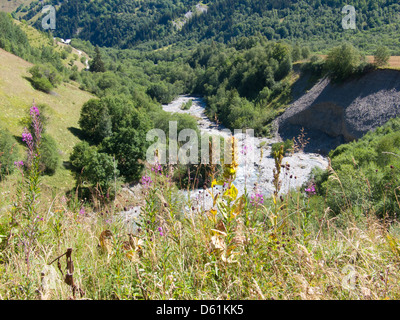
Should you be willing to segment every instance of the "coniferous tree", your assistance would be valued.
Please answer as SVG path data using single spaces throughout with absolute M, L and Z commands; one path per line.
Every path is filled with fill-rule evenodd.
M 90 71 L 93 72 L 103 72 L 107 71 L 105 69 L 104 63 L 102 60 L 100 51 L 98 46 L 96 46 L 95 51 L 95 55 L 94 59 L 90 62 Z

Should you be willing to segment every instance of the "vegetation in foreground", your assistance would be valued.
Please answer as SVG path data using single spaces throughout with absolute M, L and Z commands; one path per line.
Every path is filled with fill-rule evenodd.
M 354 208 L 347 207 L 335 214 L 326 204 L 326 199 L 316 193 L 314 185 L 283 195 L 279 193 L 281 180 L 291 169 L 283 163 L 283 147 L 274 153 L 276 163 L 273 182 L 275 189 L 271 199 L 265 199 L 255 190 L 243 195 L 238 194 L 235 183 L 237 148 L 235 139 L 231 139 L 232 164 L 223 166 L 220 173 L 214 167 L 210 167 L 211 188 L 199 192 L 199 199 L 210 198 L 213 205 L 209 210 L 181 200 L 169 177 L 174 167 L 162 167 L 156 162 L 152 165 L 148 164 L 141 180 L 140 195 L 136 199 L 143 208 L 137 218 L 125 219 L 134 198 L 121 191 L 116 198 L 96 212 L 85 206 L 74 197 L 57 196 L 49 203 L 40 202 L 39 166 L 41 140 L 39 110 L 32 106 L 31 113 L 35 136 L 25 131 L 23 137 L 28 149 L 25 164 L 15 163 L 22 176 L 17 194 L 11 195 L 16 204 L 1 215 L 0 243 L 0 298 L 6 299 L 398 299 L 400 295 L 397 271 L 400 263 L 399 222 L 385 217 L 380 220 L 372 209 L 357 215 Z

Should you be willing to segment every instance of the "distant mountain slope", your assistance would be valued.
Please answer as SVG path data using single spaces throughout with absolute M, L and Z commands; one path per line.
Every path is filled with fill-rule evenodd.
M 274 122 L 277 132 L 285 139 L 298 135 L 302 126 L 313 140 L 310 148 L 317 146 L 321 149 L 333 148 L 342 143 L 361 138 L 367 132 L 385 124 L 390 119 L 400 115 L 400 71 L 394 70 L 376 70 L 357 79 L 349 80 L 342 84 L 333 84 L 326 78 L 321 80 L 309 91 L 297 100 L 279 117 Z
M 399 51 L 400 41 L 398 34 L 400 27 L 400 6 L 397 0 L 355 0 L 350 2 L 342 0 L 287 0 L 283 1 L 247 0 L 227 0 L 201 1 L 207 5 L 207 13 L 191 16 L 181 29 L 176 27 L 176 21 L 184 17 L 188 11 L 194 11 L 196 5 L 200 1 L 186 0 L 150 0 L 146 1 L 132 0 L 71 0 L 62 3 L 57 12 L 57 24 L 56 35 L 65 38 L 77 37 L 102 46 L 117 46 L 125 48 L 132 47 L 145 42 L 154 49 L 183 41 L 187 44 L 213 40 L 220 42 L 228 42 L 235 38 L 256 35 L 260 33 L 271 40 L 287 39 L 291 41 L 308 42 L 312 41 L 317 49 L 323 49 L 335 42 L 343 40 L 351 41 L 362 49 L 371 51 L 379 44 L 386 44 L 393 50 Z M 355 5 L 357 30 L 343 30 L 342 25 L 342 8 L 349 4 Z M 22 18 L 28 20 L 33 18 L 43 5 L 39 2 L 36 7 L 30 8 Z
M 8 12 L 10 13 L 14 11 L 19 7 L 22 6 L 26 6 L 35 0 L 3 0 L 1 1 L 0 2 L 0 11 Z

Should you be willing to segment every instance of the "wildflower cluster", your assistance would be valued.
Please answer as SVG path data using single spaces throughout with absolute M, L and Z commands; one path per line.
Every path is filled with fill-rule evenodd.
M 146 189 L 150 188 L 151 185 L 153 181 L 152 180 L 150 176 L 145 175 L 143 176 L 142 177 L 141 182 L 142 186 Z
M 40 181 L 40 171 L 39 167 L 40 159 L 40 149 L 43 126 L 42 125 L 38 108 L 33 104 L 30 110 L 32 133 L 25 127 L 22 134 L 22 141 L 27 145 L 27 162 L 17 161 L 14 164 L 21 172 L 24 181 L 18 186 L 17 193 L 18 200 L 13 210 L 12 223 L 21 227 L 21 231 L 19 237 L 19 244 L 23 245 L 25 256 L 25 260 L 27 264 L 27 274 L 29 274 L 30 268 L 30 257 L 40 232 L 38 221 L 42 221 L 45 219 L 39 216 L 37 205 L 40 192 L 39 179 Z M 21 168 L 25 165 L 28 173 L 25 175 Z
M 160 164 L 156 164 L 155 166 L 150 169 L 157 174 L 162 175 L 162 166 Z
M 251 199 L 250 202 L 253 206 L 257 206 L 257 205 L 265 203 L 264 202 L 264 198 L 262 194 L 258 193 L 256 194 L 251 195 Z
M 305 192 L 309 195 L 316 195 L 316 193 L 315 184 L 311 184 L 308 188 L 305 189 Z

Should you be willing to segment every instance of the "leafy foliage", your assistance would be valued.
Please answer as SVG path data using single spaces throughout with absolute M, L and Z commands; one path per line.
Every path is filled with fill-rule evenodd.
M 42 173 L 49 175 L 54 175 L 60 163 L 61 158 L 58 150 L 57 143 L 53 137 L 48 134 L 43 134 L 42 138 L 41 153 L 41 160 L 39 168 Z
M 381 46 L 375 51 L 374 56 L 374 62 L 377 66 L 382 67 L 380 66 L 385 66 L 388 62 L 391 55 L 390 51 L 387 47 L 383 46 Z
M 57 36 L 69 38 L 80 30 L 78 37 L 100 46 L 128 48 L 145 44 L 147 48 L 155 49 L 181 42 L 191 44 L 214 41 L 227 43 L 236 41 L 241 37 L 249 37 L 263 34 L 270 40 L 286 39 L 290 41 L 312 42 L 320 49 L 329 48 L 331 43 L 347 40 L 373 52 L 378 44 L 389 45 L 391 50 L 398 50 L 399 39 L 396 35 L 399 23 L 399 4 L 394 0 L 385 0 L 378 2 L 371 0 L 356 0 L 351 2 L 357 13 L 357 30 L 343 30 L 341 23 L 342 18 L 341 9 L 350 3 L 343 0 L 322 0 L 302 1 L 292 0 L 267 2 L 263 0 L 245 0 L 235 1 L 229 0 L 207 1 L 201 2 L 208 6 L 207 13 L 193 15 L 180 31 L 174 26 L 174 22 L 183 17 L 186 12 L 193 9 L 197 1 L 187 0 L 174 1 L 170 0 L 133 1 L 121 0 L 111 2 L 104 0 L 94 2 L 89 0 L 72 0 L 62 4 L 57 11 L 58 26 L 56 32 Z M 23 19 L 27 20 L 41 8 L 36 4 Z
M 379 128 L 374 132 L 370 132 L 358 141 L 342 145 L 330 152 L 332 170 L 329 175 L 318 175 L 317 184 L 320 194 L 328 194 L 327 203 L 336 213 L 349 208 L 358 208 L 365 212 L 376 212 L 379 216 L 394 215 L 400 212 L 398 200 L 398 187 L 400 183 L 400 132 L 400 118 L 390 120 L 386 125 Z
M 286 141 L 282 142 L 275 143 L 272 145 L 271 152 L 271 156 L 274 156 L 276 152 L 278 152 L 280 149 L 282 145 L 283 147 L 283 154 L 285 155 L 292 149 L 294 145 L 293 140 L 287 139 Z
M 333 48 L 328 55 L 325 65 L 329 71 L 330 75 L 333 80 L 338 81 L 344 80 L 355 74 L 359 67 L 361 63 L 361 55 L 357 49 L 349 44 L 345 43 L 340 46 Z
M 16 145 L 16 142 L 14 138 L 7 129 L 0 128 L 0 180 L 2 180 L 5 176 L 14 172 L 15 167 L 14 162 L 18 160 L 18 149 Z
M 105 153 L 98 152 L 97 148 L 88 144 L 87 142 L 82 142 L 74 146 L 72 154 L 71 152 L 70 160 L 73 170 L 77 176 L 77 181 L 86 182 L 94 186 L 98 186 L 102 192 L 104 194 L 108 193 L 113 183 L 119 174 L 118 169 L 115 168 L 116 163 L 113 158 L 113 157 Z

